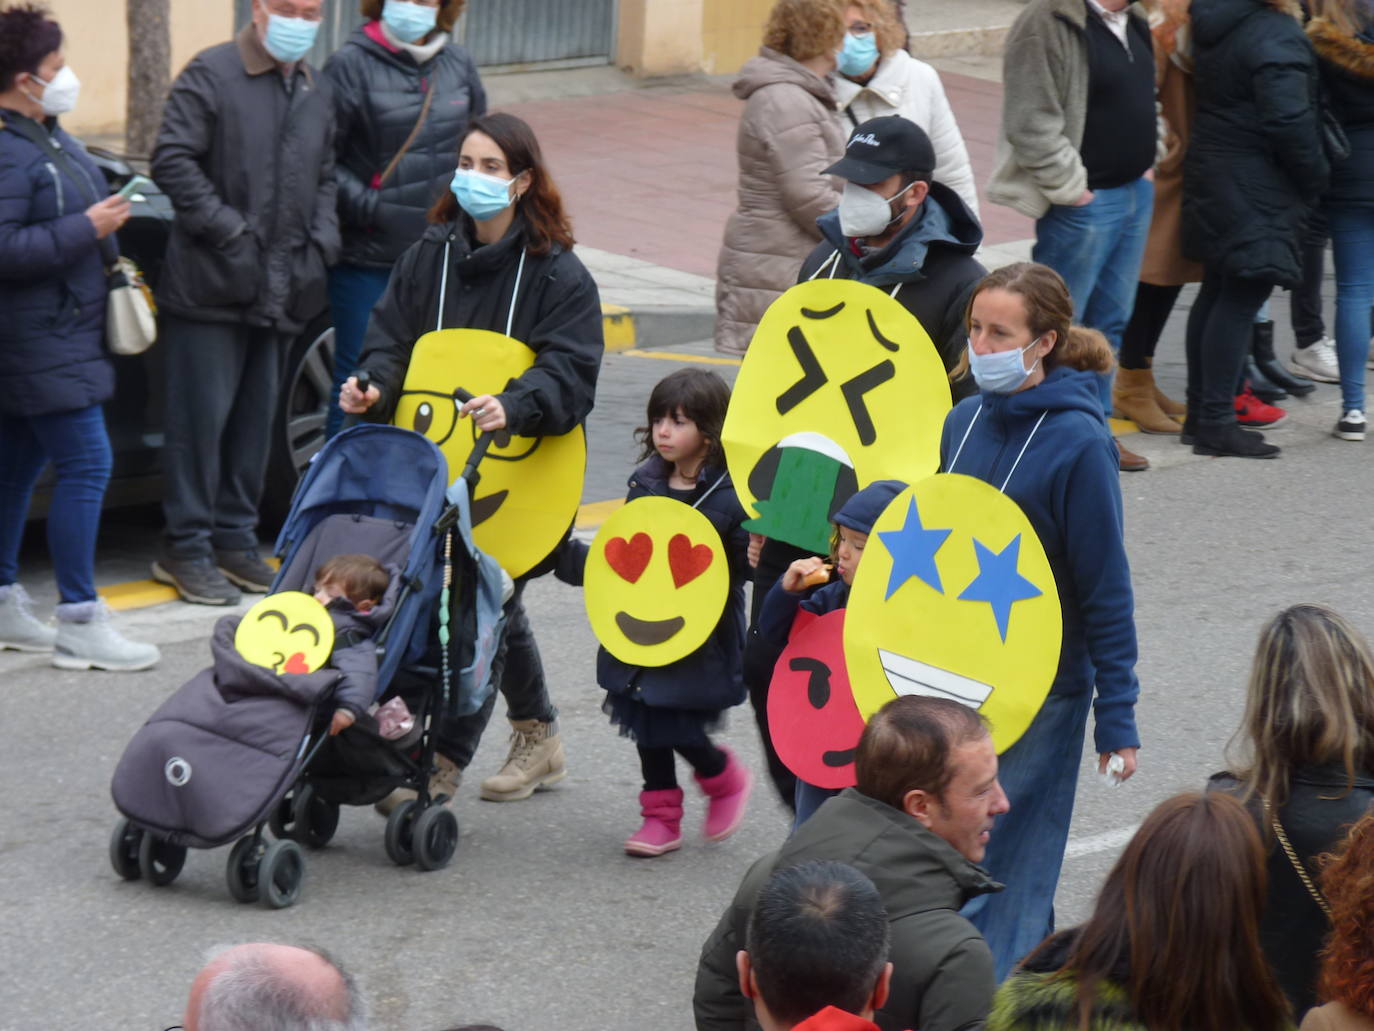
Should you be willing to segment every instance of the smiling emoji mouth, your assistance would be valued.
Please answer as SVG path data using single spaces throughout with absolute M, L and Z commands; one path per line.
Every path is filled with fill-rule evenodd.
M 993 691 L 993 687 L 949 670 L 927 664 L 885 649 L 879 649 L 879 657 L 890 687 L 898 696 L 911 695 L 952 699 L 975 709 L 981 708 Z
M 682 630 L 686 620 L 682 617 L 673 617 L 661 620 L 649 621 L 638 619 L 622 611 L 615 614 L 615 621 L 622 634 L 634 644 L 641 646 L 659 645 L 669 640 Z
M 492 517 L 500 508 L 508 496 L 509 490 L 500 490 L 480 498 L 474 498 L 470 507 L 471 525 L 475 527 Z

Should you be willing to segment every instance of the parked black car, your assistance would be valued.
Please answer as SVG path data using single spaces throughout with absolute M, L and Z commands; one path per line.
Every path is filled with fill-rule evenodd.
M 289 349 L 283 387 L 274 418 L 271 452 L 262 506 L 263 528 L 275 527 L 285 515 L 300 474 L 324 441 L 325 414 L 332 399 L 333 329 L 327 307 L 314 317 Z M 114 458 L 112 477 L 105 499 L 106 508 L 160 501 L 162 496 L 161 451 L 163 436 L 163 370 L 160 347 L 155 344 L 147 353 L 131 357 L 115 357 L 116 393 L 104 410 Z M 132 216 L 119 233 L 120 250 L 142 268 L 148 283 L 155 286 L 160 272 L 173 216 L 171 201 L 154 186 L 132 196 Z M 120 155 L 92 146 L 89 153 L 105 175 L 112 193 L 122 187 L 136 172 Z M 46 477 L 35 492 L 29 518 L 45 517 L 50 499 L 51 479 Z

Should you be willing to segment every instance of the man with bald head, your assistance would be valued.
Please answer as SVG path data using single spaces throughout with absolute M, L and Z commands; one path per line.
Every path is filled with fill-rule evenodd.
M 365 1010 L 352 978 L 324 953 L 316 950 L 271 943 L 250 943 L 215 951 L 192 983 L 184 1020 L 185 1031 L 366 1031 Z

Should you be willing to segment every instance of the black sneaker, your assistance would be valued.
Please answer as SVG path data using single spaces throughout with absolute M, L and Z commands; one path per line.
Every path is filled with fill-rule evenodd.
M 231 582 L 246 592 L 264 594 L 269 592 L 276 573 L 253 548 L 240 551 L 215 551 L 215 562 L 220 572 Z
M 1340 439 L 1352 441 L 1361 441 L 1365 439 L 1367 426 L 1364 413 L 1360 410 L 1345 410 L 1334 431 L 1334 436 Z
M 182 558 L 164 557 L 152 563 L 152 577 L 159 582 L 173 586 L 184 600 L 190 603 L 221 606 L 237 604 L 240 600 L 240 592 L 222 575 L 212 559 L 208 557 Z

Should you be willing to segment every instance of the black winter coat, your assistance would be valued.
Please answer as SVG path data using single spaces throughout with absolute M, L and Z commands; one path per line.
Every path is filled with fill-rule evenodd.
M 1333 163 L 1330 188 L 1326 199 L 1329 204 L 1362 207 L 1374 205 L 1374 33 L 1367 31 L 1353 36 L 1345 33 L 1324 18 L 1315 18 L 1308 24 L 1307 33 L 1317 53 L 1329 109 L 1343 128 L 1350 145 L 1349 158 Z
M 1319 125 L 1319 84 L 1315 55 L 1302 30 L 1300 9 L 1289 0 L 1195 0 L 1190 9 L 1194 48 L 1194 77 L 1197 105 L 1184 165 L 1183 234 L 1185 254 L 1222 274 L 1292 287 L 1300 281 L 1299 230 L 1326 189 L 1329 172 Z
M 158 302 L 165 311 L 196 321 L 247 324 L 293 334 L 326 307 L 326 267 L 338 259 L 339 237 L 335 205 L 333 104 L 329 87 L 306 62 L 299 62 L 286 80 L 250 25 L 234 41 L 201 51 L 173 83 L 152 158 L 152 176 L 174 204 L 175 216 L 158 290 Z
M 0 126 L 0 312 L 0 414 L 27 417 L 73 411 L 106 401 L 114 394 L 114 373 L 104 342 L 108 286 L 94 226 L 84 212 L 96 198 L 108 196 L 106 181 L 80 144 L 49 119 L 45 128 L 86 179 L 76 183 L 34 143 L 13 128 L 21 121 L 38 126 L 18 113 L 4 109 Z
M 1298 1018 L 1317 1002 L 1315 986 L 1319 965 L 1319 952 L 1330 929 L 1329 922 L 1300 879 L 1275 835 L 1264 826 L 1261 801 L 1252 798 L 1248 806 L 1258 825 L 1267 849 L 1268 893 L 1260 931 L 1261 946 Z M 1319 856 L 1337 850 L 1351 826 L 1374 805 L 1374 776 L 1360 770 L 1350 791 L 1342 764 L 1320 767 L 1301 767 L 1294 771 L 1288 799 L 1276 815 L 1314 884 L 1319 884 Z M 1218 773 L 1209 780 L 1209 789 L 1241 794 L 1243 785 L 1228 773 Z
M 730 566 L 729 594 L 719 622 L 703 645 L 685 658 L 663 667 L 639 667 L 622 662 L 602 647 L 597 654 L 597 682 L 606 692 L 636 699 L 651 707 L 717 712 L 741 703 L 747 695 L 743 680 L 742 659 L 746 628 L 744 585 L 749 575 L 747 556 L 749 533 L 740 526 L 746 517 L 726 470 L 703 466 L 694 493 L 685 501 L 707 517 L 721 538 Z M 669 466 L 655 454 L 639 466 L 628 480 L 627 502 L 646 496 L 668 496 Z M 589 547 L 583 542 L 571 538 L 559 552 L 555 574 L 564 582 L 581 586 Z
M 390 422 L 416 340 L 436 328 L 445 246 L 449 247 L 449 275 L 442 328 L 473 328 L 505 333 L 525 238 L 525 220 L 518 214 L 507 235 L 494 244 L 475 246 L 470 218 L 432 227 L 397 260 L 385 293 L 372 312 L 358 367 L 369 371 L 382 399 L 365 414 L 368 421 Z M 577 256 L 556 246 L 542 257 L 527 255 L 520 279 L 510 334 L 536 352 L 535 364 L 497 396 L 506 413 L 509 430 L 517 436 L 560 435 L 579 425 L 591 411 L 604 346 L 602 316 L 597 286 Z
M 457 163 L 458 148 L 470 120 L 486 112 L 486 97 L 473 60 L 463 47 L 450 43 L 421 66 L 408 51 L 392 48 L 374 21 L 356 30 L 324 66 L 323 75 L 332 82 L 337 124 L 335 169 L 344 263 L 375 268 L 388 267 L 426 231 L 425 212 L 446 189 Z M 421 130 L 384 185 L 376 182 L 413 131 L 430 88 L 435 93 Z

